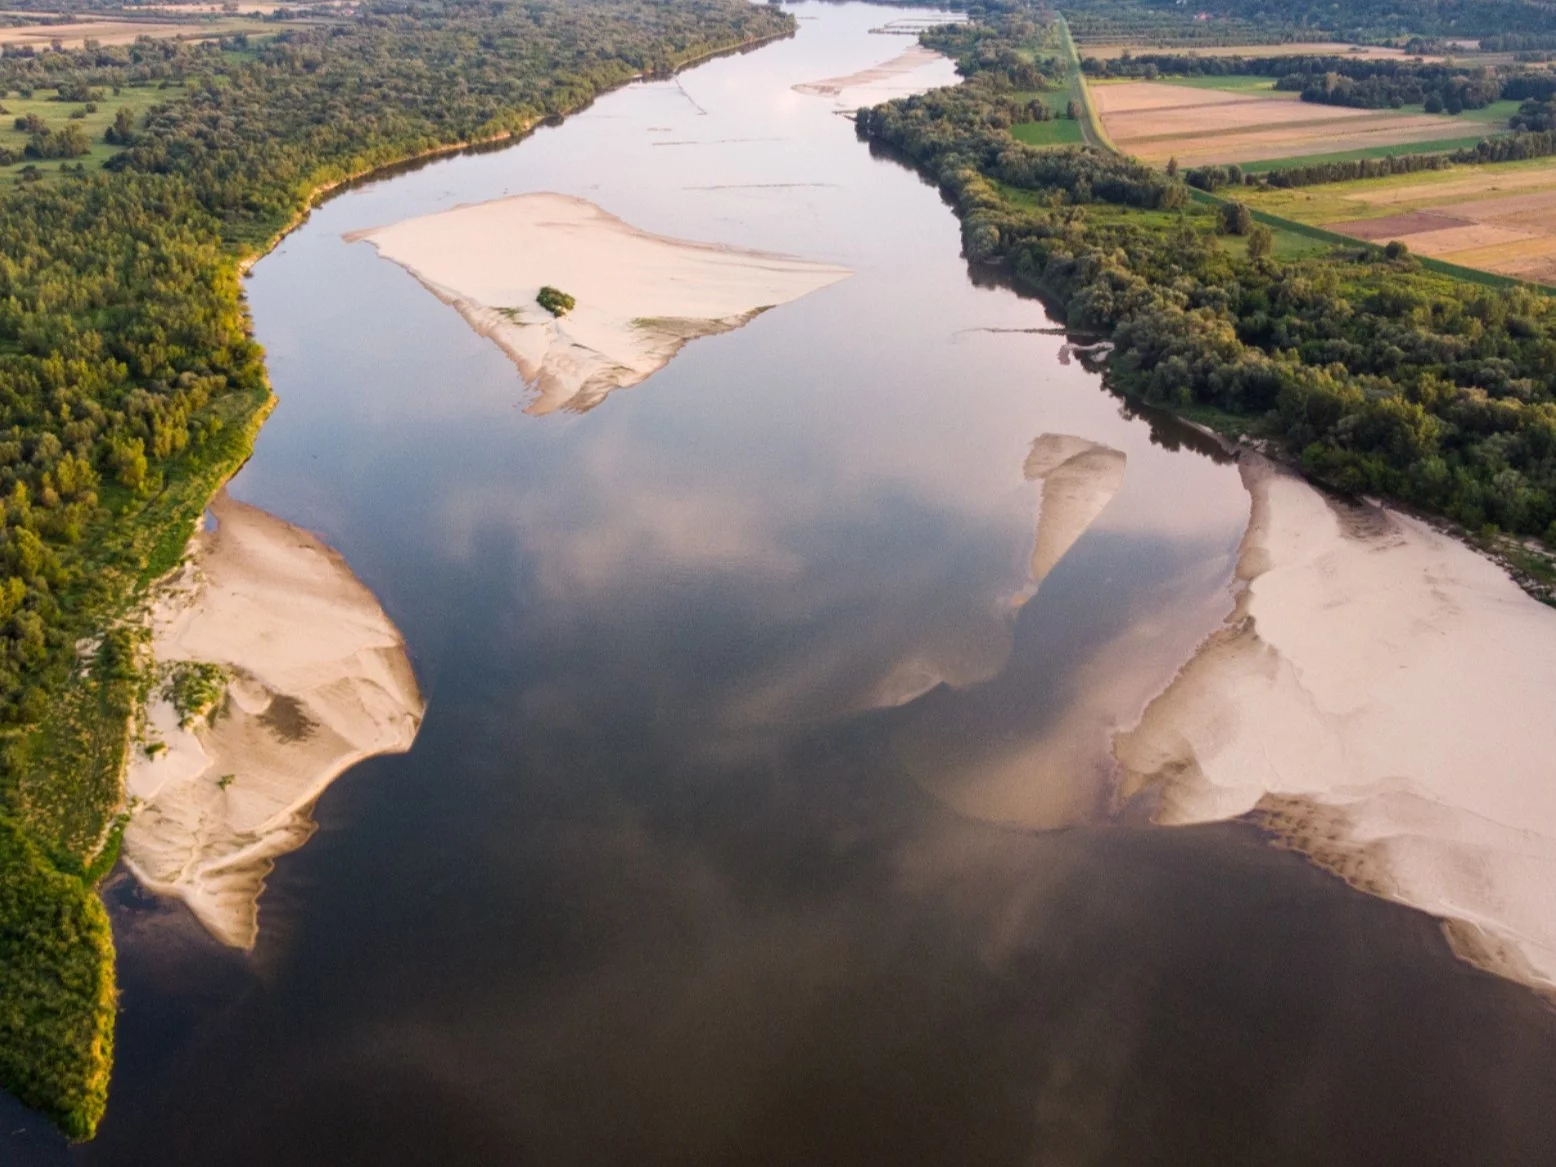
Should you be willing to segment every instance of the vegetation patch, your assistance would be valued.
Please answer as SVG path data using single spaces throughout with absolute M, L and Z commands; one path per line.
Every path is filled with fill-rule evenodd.
M 106 913 L 89 882 L 59 871 L 17 823 L 0 816 L 0 1077 L 20 1100 L 49 1116 L 71 1138 L 91 1138 L 105 1110 L 112 1054 L 115 1001 L 112 942 Z
M 1082 144 L 1083 140 L 1082 123 L 1070 117 L 1053 117 L 1046 120 L 1020 123 L 1011 126 L 1011 133 L 1016 140 L 1029 145 L 1040 147 Z
M 169 666 L 163 690 L 179 717 L 181 728 L 191 729 L 198 723 L 206 721 L 225 699 L 230 678 L 230 671 L 218 664 L 208 662 L 180 661 Z
M 576 308 L 576 301 L 574 297 L 551 286 L 542 286 L 537 295 L 536 302 L 543 308 L 554 316 L 559 317 Z

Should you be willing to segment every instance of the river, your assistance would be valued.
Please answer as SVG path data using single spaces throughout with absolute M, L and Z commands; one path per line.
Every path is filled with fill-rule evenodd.
M 151 899 L 120 874 L 107 890 L 121 956 L 122 1011 L 110 1108 L 96 1143 L 70 1149 L 7 1099 L 0 1107 L 0 1160 L 26 1164 L 1150 1164 L 1546 1162 L 1556 1139 L 1556 1016 L 1536 995 L 1457 962 L 1430 917 L 1358 894 L 1240 824 L 1166 831 L 1106 813 L 1106 734 L 1223 616 L 1249 500 L 1234 467 L 1191 433 L 1124 408 L 1041 308 L 961 259 L 957 221 L 931 184 L 860 143 L 831 100 L 792 87 L 877 65 L 912 42 L 871 32 L 902 10 L 804 3 L 797 37 L 620 91 L 518 145 L 439 160 L 333 197 L 253 271 L 246 288 L 280 401 L 232 493 L 321 535 L 344 554 L 405 634 L 429 709 L 413 752 L 356 766 L 319 803 L 317 835 L 272 873 L 253 954 L 222 950 L 175 904 Z M 514 364 L 404 271 L 344 234 L 527 190 L 573 194 L 647 231 L 843 264 L 854 276 L 685 349 L 664 370 L 586 413 L 532 416 Z M 1125 456 L 1119 491 L 1035 590 L 1030 575 L 1041 488 L 1022 474 L 1035 438 L 1075 434 Z M 1063 830 L 1001 826 L 1009 799 Z

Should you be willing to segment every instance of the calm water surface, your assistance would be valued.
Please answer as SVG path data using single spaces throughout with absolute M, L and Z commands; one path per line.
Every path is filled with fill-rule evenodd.
M 431 704 L 414 752 L 355 768 L 320 803 L 318 836 L 275 870 L 252 956 L 216 948 L 179 907 L 150 900 L 121 878 L 109 892 L 121 954 L 123 1003 L 112 1105 L 97 1143 L 71 1150 L 10 1101 L 0 1103 L 0 1161 L 30 1164 L 953 1164 L 1550 1163 L 1556 1156 L 1556 1016 L 1531 995 L 1455 963 L 1429 918 L 1357 895 L 1239 826 L 1166 832 L 1113 822 L 1036 834 L 952 812 L 958 791 L 1022 781 L 1063 822 L 1095 817 L 1098 755 L 1123 694 L 1168 667 L 1220 618 L 1248 502 L 1233 468 L 1121 407 L 1062 347 L 1042 309 L 966 268 L 953 215 L 916 175 L 861 145 L 830 102 L 790 88 L 881 62 L 908 42 L 869 33 L 891 9 L 809 4 L 794 39 L 624 91 L 511 149 L 441 161 L 335 198 L 256 269 L 247 289 L 281 402 L 233 493 L 320 533 L 341 550 L 403 629 Z M 686 350 L 663 372 L 584 415 L 531 418 L 515 367 L 402 270 L 342 233 L 500 195 L 542 190 L 580 195 L 646 230 L 845 263 L 855 277 Z M 1128 455 L 1124 486 L 1103 515 L 1024 606 L 1038 497 L 1021 468 L 1031 441 L 1047 431 L 1088 436 Z

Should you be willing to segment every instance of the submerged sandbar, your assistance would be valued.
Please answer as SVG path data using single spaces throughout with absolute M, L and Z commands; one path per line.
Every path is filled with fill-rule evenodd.
M 691 339 L 737 329 L 762 312 L 847 278 L 849 269 L 786 256 L 669 238 L 640 231 L 583 199 L 538 192 L 471 205 L 345 236 L 348 241 L 366 240 L 457 310 L 479 332 L 495 341 L 513 360 L 538 395 L 528 408 L 534 414 L 593 408 L 612 391 L 640 383 L 662 367 Z M 554 316 L 535 301 L 546 285 L 561 290 L 577 302 L 564 315 Z
M 152 891 L 181 898 L 215 937 L 235 947 L 251 947 L 257 935 L 257 902 L 275 857 L 300 847 L 314 831 L 309 809 L 334 778 L 364 757 L 408 750 L 419 728 L 424 705 L 400 635 L 376 600 L 338 553 L 307 532 L 222 494 L 209 507 L 217 525 L 194 536 L 184 567 L 158 589 L 151 616 L 152 648 L 159 675 L 133 750 L 126 783 L 131 813 L 124 835 L 124 857 L 137 878 Z

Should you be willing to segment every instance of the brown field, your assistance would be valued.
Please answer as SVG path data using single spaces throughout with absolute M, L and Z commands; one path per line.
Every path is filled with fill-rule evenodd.
M 1186 166 L 1304 156 L 1371 147 L 1461 139 L 1476 131 L 1453 118 L 1322 105 L 1300 101 L 1296 94 L 1244 93 L 1149 82 L 1130 82 L 1095 86 L 1090 95 L 1107 132 L 1119 149 L 1148 163 L 1162 163 L 1173 157 Z
M 140 37 L 206 39 L 238 32 L 273 32 L 275 28 L 251 21 L 166 22 L 117 20 L 94 20 L 51 25 L 26 25 L 0 28 L 0 45 L 30 45 L 36 48 L 47 48 L 57 39 L 65 48 L 80 47 L 87 38 L 105 45 L 129 44 Z
M 1556 282 L 1556 168 L 1546 167 L 1543 177 L 1549 189 L 1545 191 L 1459 201 L 1451 195 L 1435 209 L 1381 217 L 1331 221 L 1327 229 L 1376 242 L 1398 239 L 1416 253 L 1475 268 L 1542 282 Z M 1472 193 L 1482 196 L 1488 187 L 1484 182 Z
M 1244 196 L 1255 207 L 1377 244 L 1398 240 L 1417 253 L 1464 266 L 1556 285 L 1556 158 L 1530 162 L 1463 167 L 1388 178 L 1284 190 L 1248 190 Z
M 1361 46 L 1337 42 L 1250 45 L 1212 46 L 1174 45 L 1154 46 L 1143 44 L 1078 44 L 1077 51 L 1082 58 L 1093 57 L 1101 60 L 1114 59 L 1127 52 L 1136 55 L 1151 53 L 1191 54 L 1209 57 L 1241 56 L 1248 57 L 1264 57 L 1314 55 L 1340 55 L 1371 59 L 1405 58 L 1406 54 L 1400 49 L 1376 46 Z M 1443 60 L 1441 56 L 1424 56 L 1423 60 L 1434 61 Z

